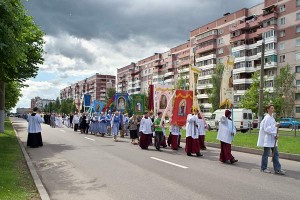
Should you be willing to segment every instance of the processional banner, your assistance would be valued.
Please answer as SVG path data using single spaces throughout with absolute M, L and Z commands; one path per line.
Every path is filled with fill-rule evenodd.
M 156 113 L 160 112 L 164 113 L 166 109 L 168 109 L 166 112 L 166 116 L 169 117 L 173 116 L 172 115 L 172 111 L 171 107 L 166 108 L 168 104 L 171 100 L 171 99 L 173 92 L 173 86 L 167 85 L 155 85 L 154 88 L 154 112 Z
M 197 91 L 198 79 L 200 72 L 201 72 L 197 67 L 193 66 L 190 65 L 189 74 L 189 81 L 190 79 L 189 86 L 189 91 L 190 89 L 193 93 L 193 109 L 198 109 L 200 112 L 200 107 L 198 103 L 197 95 Z
M 131 100 L 132 104 L 132 106 L 133 114 L 138 115 L 143 115 L 145 111 L 145 95 L 141 94 L 132 94 L 134 95 L 130 95 Z
M 128 93 L 115 93 L 115 100 L 116 110 L 118 111 L 122 111 L 122 112 L 126 109 L 128 101 L 128 95 L 129 97 Z
M 176 90 L 175 93 L 175 98 L 174 102 L 172 119 L 170 123 L 171 124 L 173 125 L 174 124 L 181 127 L 185 125 L 186 123 L 187 116 L 193 105 L 193 91 L 187 90 Z
M 233 103 L 233 75 L 234 59 L 229 56 L 227 56 L 227 61 L 225 66 L 224 67 L 221 84 L 220 93 L 220 108 L 229 108 Z
M 93 106 L 94 112 L 98 113 L 96 114 L 100 114 L 100 113 L 103 109 L 105 107 L 105 103 L 101 101 L 95 100 L 94 99 Z

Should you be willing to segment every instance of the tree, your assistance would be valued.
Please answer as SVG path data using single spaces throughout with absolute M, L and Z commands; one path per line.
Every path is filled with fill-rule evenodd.
M 21 93 L 21 89 L 22 85 L 18 82 L 14 81 L 10 82 L 9 81 L 6 85 L 5 96 L 5 112 L 9 112 L 13 107 L 15 107 L 19 99 L 22 95 Z
M 43 37 L 43 33 L 38 26 L 34 24 L 32 17 L 28 16 L 20 0 L 2 0 L 0 3 L 0 61 L 1 65 L 0 70 L 0 132 L 4 132 L 4 125 L 5 93 L 6 95 L 5 89 L 6 85 L 13 81 L 16 81 L 22 83 L 28 79 L 37 75 L 38 71 L 38 64 L 42 64 L 43 60 L 42 56 L 44 52 L 43 47 L 44 42 Z
M 181 90 L 185 89 L 186 82 L 185 84 L 185 81 L 187 81 L 183 79 L 182 74 L 182 72 L 176 82 L 175 86 L 174 87 L 175 90 Z
M 280 116 L 285 117 L 290 117 L 294 116 L 295 93 L 296 89 L 295 80 L 295 73 L 291 73 L 291 69 L 290 65 L 287 64 L 287 65 L 281 68 L 279 73 L 276 77 L 274 81 L 274 92 L 272 100 L 275 108 L 275 110 Z
M 212 76 L 212 85 L 213 85 L 212 89 L 208 90 L 208 88 L 206 91 L 209 97 L 209 101 L 212 105 L 212 111 L 214 111 L 218 109 L 220 104 L 220 91 L 222 78 L 223 74 L 224 66 L 222 63 L 219 63 L 216 67 L 215 72 Z

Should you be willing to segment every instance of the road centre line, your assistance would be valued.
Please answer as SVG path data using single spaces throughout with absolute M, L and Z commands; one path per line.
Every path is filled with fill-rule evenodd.
M 58 131 L 65 132 L 65 130 L 64 130 L 60 130 Z
M 154 157 L 149 157 L 152 159 L 166 163 L 171 165 L 179 167 L 185 169 L 189 168 L 188 167 L 174 163 L 167 161 Z
M 91 138 L 85 137 L 83 137 L 89 140 L 95 141 L 96 140 Z

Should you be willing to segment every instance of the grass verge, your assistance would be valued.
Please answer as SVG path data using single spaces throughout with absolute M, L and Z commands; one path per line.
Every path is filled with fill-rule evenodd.
M 40 197 L 32 178 L 21 149 L 19 145 L 18 141 L 12 126 L 9 120 L 5 120 L 5 132 L 0 134 L 0 200 L 12 200 L 10 199 L 18 200 L 27 200 L 25 199 L 35 200 L 40 199 Z

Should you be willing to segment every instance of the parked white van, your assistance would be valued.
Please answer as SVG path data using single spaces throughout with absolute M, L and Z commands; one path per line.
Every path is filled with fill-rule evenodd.
M 234 124 L 237 130 L 239 130 L 242 132 L 247 132 L 252 126 L 253 121 L 252 116 L 252 110 L 250 109 L 241 108 L 237 109 L 233 109 L 233 113 L 234 112 L 232 117 L 234 122 Z M 212 115 L 211 119 L 214 119 L 215 121 L 217 131 L 218 129 L 219 123 L 221 116 L 225 115 L 225 110 L 227 109 L 217 109 Z

